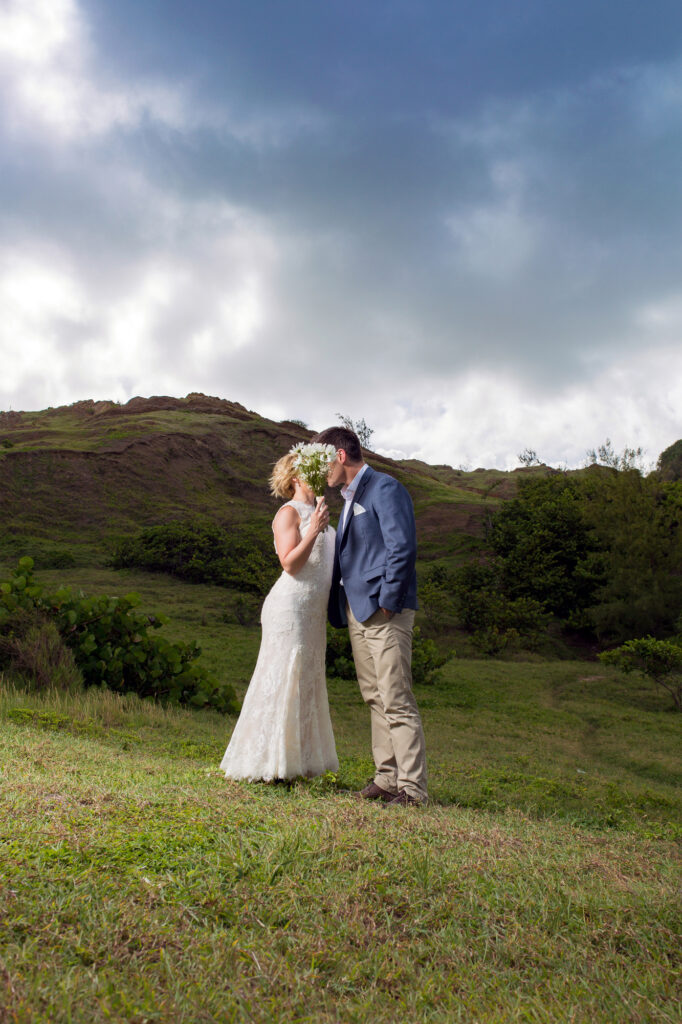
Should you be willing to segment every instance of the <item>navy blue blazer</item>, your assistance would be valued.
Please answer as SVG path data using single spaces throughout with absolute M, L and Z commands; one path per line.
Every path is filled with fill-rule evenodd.
M 328 611 L 330 623 L 338 628 L 347 625 L 346 599 L 358 621 L 365 621 L 381 607 L 397 612 L 417 608 L 416 553 L 416 527 L 412 502 L 407 489 L 392 476 L 373 470 L 369 465 L 360 479 L 344 528 L 342 512 L 337 533 L 334 565 Z

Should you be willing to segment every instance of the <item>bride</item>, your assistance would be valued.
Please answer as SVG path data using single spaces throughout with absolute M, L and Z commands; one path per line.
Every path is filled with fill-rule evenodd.
M 278 497 L 290 499 L 279 509 L 273 521 L 275 548 L 284 571 L 266 597 L 261 613 L 262 639 L 257 662 L 239 718 L 220 766 L 227 778 L 253 781 L 310 777 L 339 769 L 326 692 L 325 661 L 327 604 L 334 558 L 334 530 L 328 526 L 330 512 L 323 500 L 316 508 L 314 492 L 297 476 L 293 453 L 288 453 L 275 464 L 270 481 L 271 492 Z

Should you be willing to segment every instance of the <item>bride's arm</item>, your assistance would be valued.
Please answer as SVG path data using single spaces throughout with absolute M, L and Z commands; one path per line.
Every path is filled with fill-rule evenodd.
M 328 508 L 322 501 L 311 515 L 310 526 L 302 539 L 299 531 L 300 517 L 292 506 L 283 506 L 276 515 L 273 524 L 273 528 L 276 550 L 283 569 L 291 575 L 296 575 L 307 562 L 318 534 L 328 525 Z

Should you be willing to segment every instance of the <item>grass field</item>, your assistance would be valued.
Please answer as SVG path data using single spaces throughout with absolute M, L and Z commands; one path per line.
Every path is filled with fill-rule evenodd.
M 682 1016 L 679 962 L 680 717 L 667 710 L 665 696 L 586 662 L 512 663 L 454 660 L 447 664 L 440 685 L 418 690 L 428 742 L 432 802 L 429 808 L 389 810 L 359 803 L 349 794 L 371 775 L 367 715 L 353 683 L 330 680 L 330 699 L 341 765 L 338 775 L 289 786 L 228 784 L 217 768 L 234 721 L 209 712 L 186 712 L 97 691 L 75 696 L 27 695 L 0 680 L 0 1020 L 18 1022 L 402 1021 L 675 1022 Z M 164 587 L 149 577 L 159 609 L 175 615 L 176 633 L 206 631 L 206 657 L 243 688 L 257 651 L 258 633 L 222 622 L 218 588 Z

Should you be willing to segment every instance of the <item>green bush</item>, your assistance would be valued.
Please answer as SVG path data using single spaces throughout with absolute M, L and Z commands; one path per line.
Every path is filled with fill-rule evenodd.
M 419 627 L 415 627 L 413 634 L 412 657 L 412 677 L 414 685 L 432 685 L 439 679 L 442 666 L 449 660 L 450 655 L 442 654 L 432 639 L 423 636 Z
M 262 596 L 268 592 L 281 571 L 270 536 L 263 538 L 254 530 L 250 531 L 242 528 L 238 533 L 227 527 L 194 519 L 174 522 L 145 529 L 135 537 L 124 540 L 118 544 L 109 563 L 115 568 L 137 568 L 168 573 L 191 582 L 210 583 Z
M 455 587 L 454 574 L 442 566 L 436 564 L 426 566 L 419 576 L 419 603 L 425 617 L 423 625 L 424 629 L 436 634 L 446 631 L 450 631 L 457 627 L 457 609 L 454 591 Z
M 137 594 L 115 597 L 74 594 L 70 588 L 62 588 L 52 594 L 45 594 L 33 577 L 33 559 L 22 558 L 10 579 L 0 584 L 0 636 L 10 639 L 14 630 L 13 624 L 21 613 L 37 613 L 54 625 L 62 641 L 70 650 L 86 685 L 102 685 L 119 692 L 127 692 L 194 706 L 209 706 L 224 712 L 236 711 L 236 697 L 232 687 L 219 684 L 196 663 L 201 650 L 196 643 L 171 642 L 149 632 L 158 629 L 168 621 L 162 616 L 145 615 L 135 610 L 140 601 Z
M 638 672 L 662 687 L 672 696 L 677 711 L 682 711 L 682 643 L 678 640 L 658 640 L 650 636 L 627 641 L 619 647 L 599 654 L 599 658 L 603 663 L 615 666 L 625 673 Z
M 483 653 L 491 656 L 507 651 L 523 649 L 536 650 L 546 637 L 546 631 L 551 617 L 539 600 L 522 596 L 511 598 L 505 594 L 499 576 L 497 566 L 472 563 L 461 568 L 455 578 L 455 601 L 462 627 L 471 632 L 474 645 Z
M 64 691 L 76 691 L 83 686 L 83 677 L 76 664 L 73 652 L 67 647 L 54 622 L 36 608 L 18 607 L 13 613 L 5 618 L 4 628 L 0 636 L 0 667 L 7 669 L 21 684 L 25 689 L 39 691 L 53 688 Z
M 41 569 L 56 569 L 71 568 L 76 565 L 76 558 L 69 550 L 57 548 L 46 552 L 40 557 L 38 564 Z

